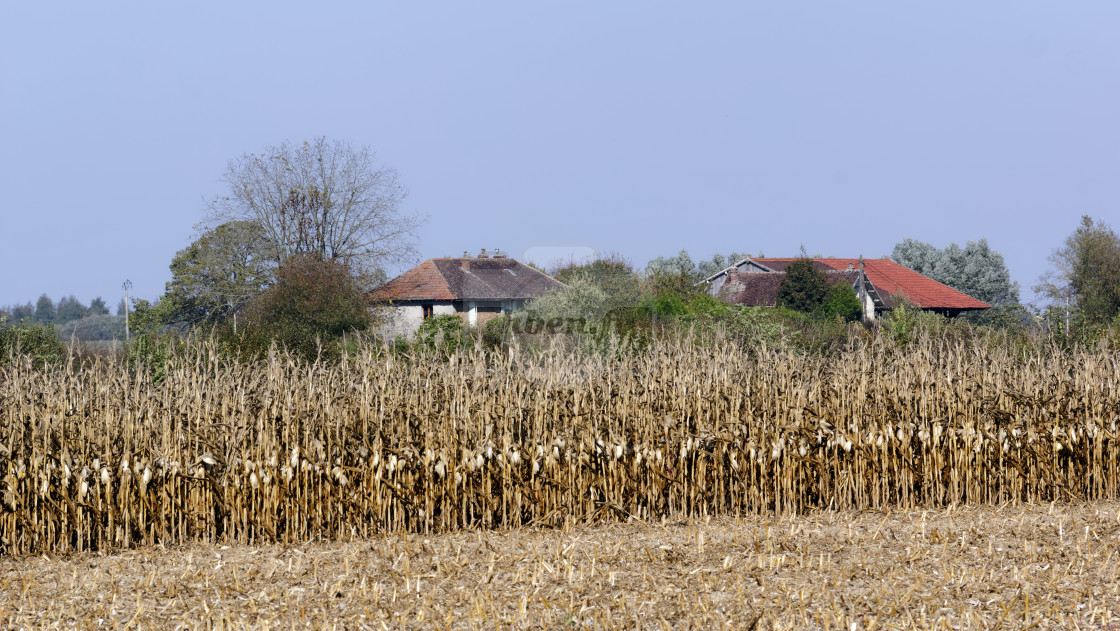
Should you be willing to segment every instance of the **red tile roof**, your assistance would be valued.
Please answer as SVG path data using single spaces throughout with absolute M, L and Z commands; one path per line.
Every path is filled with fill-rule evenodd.
M 896 295 L 904 296 L 917 307 L 925 309 L 949 309 L 958 310 L 991 308 L 987 304 L 903 266 L 889 259 L 864 259 L 865 272 L 869 282 L 875 287 L 883 298 L 889 300 L 889 296 Z M 858 269 L 860 259 L 846 258 L 815 258 L 814 262 L 826 265 L 836 270 Z M 795 258 L 751 258 L 755 261 L 773 269 L 783 269 Z
M 565 287 L 562 283 L 535 269 L 508 257 L 491 258 L 452 258 L 430 259 L 376 288 L 369 295 L 369 299 L 377 301 L 423 300 L 440 301 L 469 300 L 505 300 L 534 298 L 550 290 Z

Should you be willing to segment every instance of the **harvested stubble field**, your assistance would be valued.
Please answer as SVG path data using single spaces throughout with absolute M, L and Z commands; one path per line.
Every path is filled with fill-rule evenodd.
M 87 553 L 0 559 L 0 626 L 30 628 L 435 628 L 464 629 L 580 628 L 829 629 L 1120 629 L 1120 502 L 1101 502 L 1090 505 L 1042 505 L 875 512 L 811 512 L 798 516 L 754 516 L 673 523 L 611 522 L 557 529 L 491 530 L 432 535 L 399 533 L 350 542 L 218 546 L 214 544 L 143 548 L 109 556 Z

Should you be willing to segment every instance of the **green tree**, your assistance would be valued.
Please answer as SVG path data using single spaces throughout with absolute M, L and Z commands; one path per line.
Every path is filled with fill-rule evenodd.
M 53 324 L 40 325 L 23 322 L 14 323 L 0 322 L 0 365 L 6 364 L 15 352 L 31 359 L 33 366 L 40 369 L 52 364 L 56 365 L 63 362 L 67 354 L 66 346 L 59 338 Z
M 57 307 L 54 321 L 58 325 L 62 325 L 75 320 L 85 317 L 88 309 L 72 294 L 59 300 Z
M 570 262 L 566 265 L 552 270 L 549 275 L 568 285 L 578 282 L 587 283 L 601 290 L 606 297 L 602 307 L 608 311 L 635 306 L 640 300 L 642 292 L 642 281 L 629 262 L 619 254 L 612 254 L 605 257 L 596 258 L 582 263 Z
M 212 324 L 238 312 L 254 297 L 260 294 L 272 281 L 275 253 L 266 231 L 258 224 L 248 221 L 234 221 L 222 224 L 202 234 L 186 248 L 178 252 L 171 262 L 172 279 L 167 283 L 163 301 L 168 303 L 164 310 L 169 321 L 193 324 Z
M 733 252 L 728 255 L 715 254 L 711 259 L 695 263 L 685 248 L 674 257 L 658 257 L 648 262 L 644 273 L 646 284 L 641 298 L 639 312 L 658 320 L 672 319 L 688 313 L 688 306 L 704 293 L 704 288 L 697 285 L 701 281 L 750 255 L 744 252 Z
M 1053 304 L 1073 309 L 1079 321 L 1092 327 L 1105 326 L 1120 314 L 1120 236 L 1104 223 L 1083 215 L 1080 226 L 1066 240 L 1064 246 L 1054 251 L 1049 258 L 1054 268 L 1040 279 L 1035 291 L 1048 298 Z
M 602 289 L 585 273 L 568 276 L 567 288 L 550 291 L 529 301 L 524 310 L 524 316 L 540 322 L 551 323 L 559 322 L 566 324 L 579 319 L 594 319 L 604 317 L 610 309 L 607 293 Z
M 734 251 L 726 255 L 717 253 L 709 259 L 695 262 L 686 250 L 682 248 L 676 257 L 656 257 L 647 264 L 645 271 L 647 276 L 664 275 L 687 277 L 694 283 L 705 279 L 745 258 L 751 257 L 750 253 Z
M 18 323 L 26 320 L 30 320 L 34 319 L 35 307 L 29 302 L 22 305 L 15 305 L 11 310 L 12 321 Z
M 263 351 L 271 340 L 277 340 L 293 352 L 310 360 L 318 355 L 320 341 L 324 352 L 330 355 L 337 354 L 336 341 L 349 332 L 368 330 L 372 323 L 372 317 L 359 281 L 347 266 L 339 261 L 319 260 L 313 255 L 290 257 L 277 269 L 275 283 L 247 304 L 245 310 L 250 350 Z
M 82 341 L 96 341 L 123 340 L 125 336 L 123 317 L 105 314 L 88 316 L 81 319 L 68 322 L 58 330 L 59 337 L 64 340 L 76 339 Z
M 734 251 L 725 256 L 717 253 L 711 259 L 700 261 L 697 265 L 697 272 L 701 280 L 708 278 L 717 273 L 732 266 L 742 260 L 751 256 L 749 252 L 742 252 Z
M 828 300 L 823 306 L 823 314 L 830 318 L 838 317 L 849 322 L 855 322 L 861 320 L 863 313 L 863 309 L 855 289 L 846 282 L 840 281 L 831 287 Z
M 818 270 L 811 259 L 803 257 L 795 260 L 786 267 L 784 276 L 779 286 L 776 298 L 779 306 L 809 314 L 817 312 L 823 307 L 830 295 L 830 289 L 826 276 L 822 271 Z
M 1003 257 L 999 252 L 992 250 L 985 239 L 967 242 L 964 249 L 954 242 L 944 249 L 938 249 L 930 244 L 908 238 L 895 245 L 891 257 L 895 262 L 997 308 L 1004 310 L 1019 308 L 1019 284 L 1012 282 Z M 980 313 L 970 317 L 977 321 L 986 321 L 994 317 L 994 313 Z
M 33 317 L 34 321 L 40 323 L 53 323 L 56 316 L 55 305 L 48 295 L 44 293 L 39 298 L 36 304 L 35 313 Z
M 88 311 L 88 316 L 98 316 L 109 315 L 109 310 L 103 298 L 99 296 L 91 301 Z
M 686 250 L 682 248 L 676 257 L 657 257 L 649 261 L 645 269 L 646 277 L 661 276 L 675 276 L 697 282 L 701 280 L 699 268 Z

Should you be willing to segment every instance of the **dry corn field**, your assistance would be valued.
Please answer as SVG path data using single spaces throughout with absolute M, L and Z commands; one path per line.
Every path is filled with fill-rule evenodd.
M 0 552 L 10 555 L 70 553 L 198 543 L 257 544 L 364 538 L 395 531 L 428 534 L 618 520 L 651 522 L 831 510 L 902 510 L 950 506 L 1115 500 L 1118 492 L 1118 366 L 1115 354 L 1106 351 L 1062 353 L 1045 349 L 1016 354 L 1001 347 L 969 346 L 926 340 L 903 352 L 882 341 L 855 347 L 829 359 L 777 349 L 746 355 L 732 346 L 699 346 L 685 338 L 608 358 L 553 351 L 401 358 L 370 346 L 338 365 L 302 364 L 281 356 L 250 366 L 215 358 L 202 344 L 175 358 L 159 383 L 110 363 L 39 372 L 21 360 L 0 369 Z

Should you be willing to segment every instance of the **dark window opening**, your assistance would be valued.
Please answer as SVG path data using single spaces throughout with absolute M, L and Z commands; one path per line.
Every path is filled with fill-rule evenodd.
M 477 307 L 477 311 L 481 313 L 501 313 L 501 305 L 493 305 L 491 306 L 481 306 Z
M 423 319 L 427 319 L 433 317 L 433 312 L 434 306 L 430 304 L 422 305 L 422 315 Z

